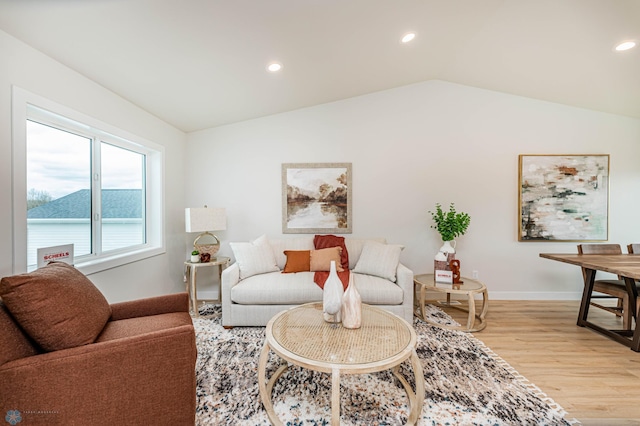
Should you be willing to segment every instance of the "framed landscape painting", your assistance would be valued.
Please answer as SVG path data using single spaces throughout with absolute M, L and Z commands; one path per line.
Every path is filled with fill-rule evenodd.
M 519 241 L 606 241 L 608 237 L 609 160 L 609 155 L 519 155 Z
M 351 163 L 287 163 L 282 165 L 282 225 L 283 233 L 352 233 L 352 195 L 351 184 L 352 170 Z

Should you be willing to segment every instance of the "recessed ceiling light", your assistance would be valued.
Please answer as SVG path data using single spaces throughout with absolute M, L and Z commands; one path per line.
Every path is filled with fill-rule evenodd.
M 267 66 L 267 70 L 270 72 L 277 72 L 281 70 L 283 65 L 277 62 L 272 62 Z
M 411 41 L 415 38 L 416 34 L 414 33 L 408 33 L 404 35 L 401 40 L 402 43 L 407 43 Z
M 626 41 L 617 45 L 615 48 L 616 51 L 625 51 L 631 49 L 636 46 L 636 42 L 634 41 Z

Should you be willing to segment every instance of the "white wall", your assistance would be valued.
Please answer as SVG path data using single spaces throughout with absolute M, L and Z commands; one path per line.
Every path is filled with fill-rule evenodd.
M 472 219 L 468 233 L 458 240 L 458 257 L 461 261 L 463 276 L 476 269 L 494 299 L 574 299 L 579 297 L 582 286 L 579 268 L 539 258 L 539 252 L 576 252 L 575 243 L 517 242 L 518 154 L 611 154 L 609 241 L 622 244 L 640 241 L 637 213 L 640 207 L 640 120 L 561 105 L 438 81 L 432 81 L 189 134 L 187 146 L 187 206 L 227 207 L 228 230 L 216 234 L 224 240 L 221 254 L 231 255 L 227 242 L 253 239 L 264 233 L 273 238 L 281 237 L 281 164 L 289 162 L 351 162 L 353 166 L 353 237 L 386 237 L 388 242 L 405 244 L 402 261 L 417 273 L 430 272 L 434 255 L 441 244 L 427 212 L 439 201 L 445 206 L 454 201 L 458 210 L 468 212 Z
M 164 146 L 166 157 L 165 169 L 166 183 L 165 203 L 166 233 L 166 254 L 91 275 L 90 279 L 98 286 L 110 302 L 114 302 L 180 291 L 184 291 L 183 277 L 184 245 L 184 179 L 184 147 L 186 135 L 104 88 L 1 31 L 0 33 L 0 276 L 10 275 L 12 271 L 12 188 L 11 87 L 15 85 L 97 119 Z

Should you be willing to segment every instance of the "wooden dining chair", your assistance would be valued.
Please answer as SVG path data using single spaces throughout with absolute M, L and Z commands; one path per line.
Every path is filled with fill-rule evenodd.
M 606 280 L 600 280 L 596 279 L 594 282 L 593 292 L 599 294 L 595 295 L 592 294 L 592 298 L 603 299 L 601 298 L 617 299 L 616 306 L 611 306 L 603 305 L 592 300 L 591 305 L 615 314 L 617 316 L 622 317 L 623 323 L 623 329 L 630 330 L 632 326 L 633 311 L 624 280 L 620 279 Z M 580 244 L 577 246 L 579 254 L 589 255 L 592 254 L 623 254 L 619 244 Z M 584 279 L 586 277 L 586 272 L 583 267 L 582 271 Z

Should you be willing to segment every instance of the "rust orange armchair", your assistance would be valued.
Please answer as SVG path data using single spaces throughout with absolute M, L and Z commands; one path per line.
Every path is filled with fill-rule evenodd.
M 32 273 L 3 278 L 0 286 L 0 416 L 9 423 L 31 425 L 103 425 L 126 424 L 194 425 L 196 400 L 195 365 L 197 353 L 194 328 L 188 310 L 188 298 L 186 293 L 175 294 L 109 305 L 89 280 L 70 265 L 51 264 Z M 34 305 L 27 309 L 26 304 Z

